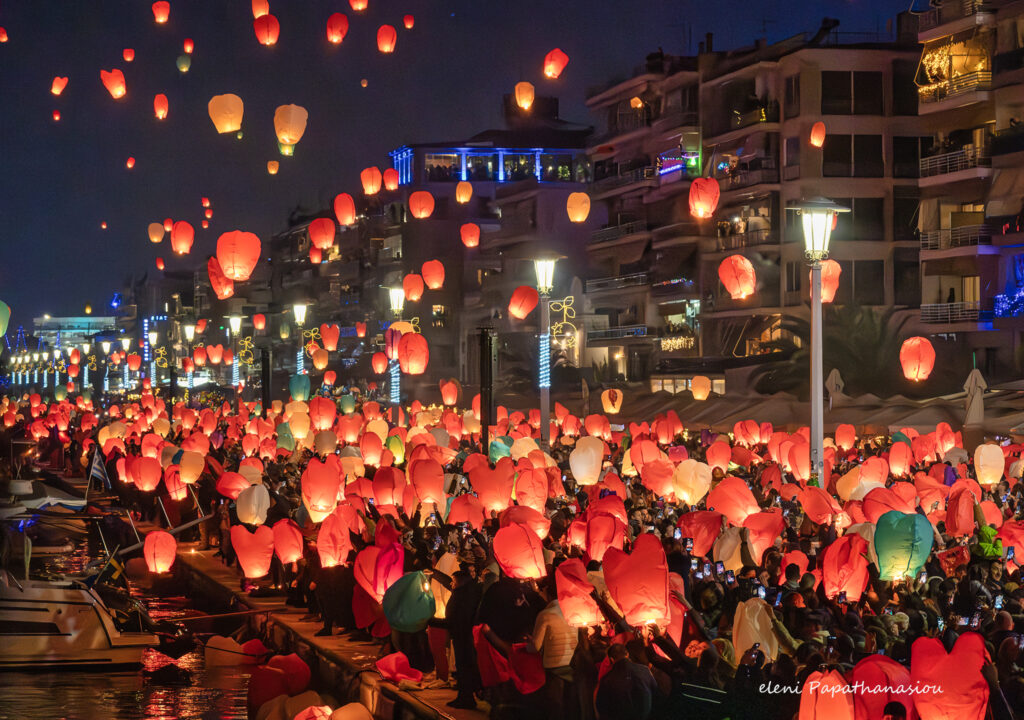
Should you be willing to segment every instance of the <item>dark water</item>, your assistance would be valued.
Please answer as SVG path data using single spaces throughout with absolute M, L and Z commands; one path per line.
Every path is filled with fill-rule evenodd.
M 146 650 L 143 669 L 118 671 L 104 670 L 89 672 L 76 670 L 26 673 L 0 672 L 0 720 L 242 720 L 247 717 L 246 696 L 249 669 L 242 667 L 216 667 L 206 670 L 201 647 L 175 661 L 154 650 Z M 139 590 L 133 590 L 134 595 L 144 602 L 154 619 L 173 619 L 199 614 L 184 597 L 161 597 Z M 56 558 L 41 558 L 33 563 L 33 571 L 47 573 L 80 571 L 88 551 L 83 541 L 73 553 Z M 191 679 L 179 685 L 144 677 L 143 670 L 153 671 L 169 663 L 191 673 Z

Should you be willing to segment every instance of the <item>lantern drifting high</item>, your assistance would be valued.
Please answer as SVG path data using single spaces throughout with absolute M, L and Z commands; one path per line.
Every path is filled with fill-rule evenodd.
M 338 223 L 343 226 L 349 226 L 355 223 L 356 215 L 354 200 L 348 193 L 341 193 L 334 199 L 334 210 Z
M 208 113 L 215 127 L 220 134 L 240 131 L 244 112 L 244 103 L 240 97 L 231 93 L 214 96 L 208 103 Z
M 161 120 L 165 119 L 167 116 L 169 106 L 167 96 L 163 94 L 157 94 L 154 98 L 154 112 L 156 119 Z
M 445 269 L 443 264 L 440 260 L 433 259 L 423 263 L 421 270 L 421 274 L 426 287 L 431 290 L 440 290 L 443 286 L 445 278 Z
M 580 192 L 574 192 L 569 195 L 566 202 L 566 211 L 571 222 L 576 223 L 580 223 L 585 222 L 590 213 L 591 202 L 589 197 L 586 193 Z
M 172 250 L 177 254 L 182 255 L 189 253 L 194 241 L 195 232 L 191 224 L 185 221 L 177 221 L 172 224 L 170 241 Z
M 474 223 L 464 223 L 460 229 L 460 235 L 463 245 L 467 248 L 475 248 L 479 246 L 480 234 L 480 226 Z
M 367 167 L 360 174 L 360 178 L 363 189 L 365 195 L 371 196 L 376 194 L 380 191 L 382 182 L 382 175 L 380 170 L 376 167 Z
M 330 218 L 318 218 L 311 222 L 308 229 L 309 238 L 313 246 L 321 250 L 328 250 L 334 245 L 335 231 L 335 224 Z
M 253 24 L 255 34 L 259 43 L 265 46 L 272 46 L 278 42 L 280 31 L 280 23 L 274 15 L 268 13 L 254 19 Z
M 382 173 L 384 189 L 390 192 L 397 190 L 400 183 L 400 179 L 397 169 L 393 168 L 386 168 Z
M 343 40 L 348 31 L 349 25 L 348 19 L 343 13 L 335 12 L 327 20 L 326 30 L 327 40 L 332 44 L 340 44 Z
M 147 230 L 149 239 L 154 244 L 162 242 L 165 232 L 163 225 L 160 223 L 149 223 Z
M 149 571 L 156 574 L 168 572 L 171 568 L 176 557 L 177 543 L 173 535 L 163 530 L 153 530 L 146 535 L 143 551 L 145 560 Z
M 926 380 L 930 375 L 934 367 L 936 356 L 933 346 L 927 338 L 917 336 L 909 338 L 902 343 L 899 356 L 904 376 L 909 380 L 916 382 Z
M 51 89 L 51 93 L 56 96 L 59 96 L 63 91 L 67 85 L 68 81 L 68 77 L 55 76 L 52 82 Z
M 555 48 L 548 53 L 545 57 L 543 71 L 545 76 L 550 79 L 557 79 L 568 63 L 569 57 L 559 48 Z
M 349 0 L 349 3 L 353 11 L 357 12 L 361 12 L 367 9 L 368 4 L 368 0 Z
M 826 137 L 826 127 L 823 121 L 817 121 L 812 127 L 809 139 L 810 143 L 813 147 L 820 148 L 822 147 Z
M 821 262 L 821 300 L 824 304 L 833 302 L 839 285 L 842 269 L 838 262 L 828 259 Z
M 121 70 L 116 68 L 110 71 L 101 70 L 100 75 L 102 83 L 114 99 L 119 99 L 124 97 L 126 93 L 126 85 L 125 78 Z
M 691 379 L 690 386 L 691 392 L 695 400 L 700 401 L 706 400 L 710 394 L 711 390 L 711 382 L 709 378 L 705 376 L 696 376 Z
M 403 25 L 405 29 L 409 30 L 413 29 L 415 21 L 414 16 L 410 14 L 406 14 L 403 18 Z
M 456 202 L 460 204 L 464 204 L 468 203 L 472 196 L 473 192 L 473 188 L 471 183 L 467 181 L 461 181 L 456 185 L 455 196 Z
M 530 286 L 523 285 L 516 288 L 511 297 L 508 308 L 511 316 L 521 320 L 526 318 L 539 303 L 539 295 L 536 289 Z
M 723 259 L 719 266 L 718 273 L 720 279 L 733 300 L 742 300 L 753 294 L 756 288 L 756 276 L 752 263 L 742 255 L 734 254 Z
M 415 191 L 410 195 L 408 203 L 410 212 L 415 219 L 424 219 L 429 217 L 433 212 L 435 206 L 435 202 L 432 194 L 428 191 Z
M 267 170 L 268 174 L 272 175 L 276 175 L 279 170 L 279 161 L 267 161 Z
M 165 0 L 161 0 L 153 3 L 152 8 L 154 19 L 157 24 L 163 24 L 168 21 L 170 9 L 170 3 Z
M 385 24 L 378 29 L 377 36 L 377 42 L 378 50 L 382 53 L 388 54 L 394 51 L 397 40 L 397 31 L 393 26 Z
M 698 219 L 706 219 L 711 217 L 717 208 L 720 196 L 720 188 L 718 182 L 715 178 L 698 178 L 692 181 L 689 192 L 689 206 L 691 215 Z
M 531 83 L 524 81 L 515 84 L 514 93 L 516 103 L 522 110 L 529 111 L 535 99 L 535 88 Z
M 291 104 L 279 106 L 276 110 L 274 117 L 275 130 L 279 144 L 279 150 L 283 156 L 290 156 L 294 154 L 294 147 L 301 139 L 305 131 L 309 113 L 301 106 Z

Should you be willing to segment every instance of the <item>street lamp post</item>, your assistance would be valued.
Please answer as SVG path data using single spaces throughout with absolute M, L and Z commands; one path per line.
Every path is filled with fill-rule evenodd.
M 186 351 L 187 355 L 191 360 L 192 349 L 192 345 L 195 335 L 196 325 L 190 321 L 183 326 L 186 342 Z M 187 377 L 187 385 L 188 397 L 190 400 L 194 386 L 194 370 L 190 361 Z
M 150 330 L 147 332 L 148 352 L 150 360 L 149 374 L 151 382 L 154 386 L 153 390 L 155 393 L 157 383 L 156 372 L 155 347 L 158 337 L 158 332 L 155 330 Z
M 553 276 L 557 257 L 551 256 L 534 259 L 541 310 L 539 332 L 538 377 L 540 396 L 540 435 L 542 448 L 547 451 L 550 447 L 550 295 L 553 288 Z
M 296 373 L 300 374 L 304 372 L 304 356 L 303 327 L 305 322 L 308 306 L 303 302 L 297 302 L 293 304 L 293 313 L 296 324 L 298 327 L 298 349 L 296 359 Z
M 237 395 L 239 382 L 239 366 L 237 354 L 237 347 L 238 339 L 241 329 L 242 318 L 236 314 L 229 317 L 229 326 L 231 331 L 232 347 L 232 384 L 235 389 Z
M 129 388 L 129 369 L 127 359 L 127 353 L 131 345 L 131 337 L 121 337 L 120 343 L 125 355 L 122 361 L 123 367 L 122 393 L 127 393 Z
M 393 420 L 396 426 L 400 424 L 401 388 L 401 373 L 399 361 L 396 359 L 390 361 L 389 374 L 389 383 L 390 399 L 393 409 Z M 395 321 L 401 321 L 404 308 L 405 293 L 403 287 L 394 287 L 388 289 L 390 306 Z
M 822 484 L 824 435 L 823 426 L 824 401 L 823 394 L 823 358 L 821 282 L 821 263 L 828 257 L 830 236 L 838 213 L 847 212 L 848 208 L 842 207 L 825 198 L 812 198 L 789 207 L 801 216 L 805 245 L 805 256 L 811 267 L 811 368 L 810 387 L 811 411 L 810 436 L 810 463 L 811 483 Z

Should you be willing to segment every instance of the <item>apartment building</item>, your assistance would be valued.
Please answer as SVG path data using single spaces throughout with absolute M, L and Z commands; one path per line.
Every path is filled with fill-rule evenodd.
M 650 380 L 652 390 L 682 391 L 695 373 L 712 377 L 716 391 L 724 391 L 725 370 L 773 359 L 770 342 L 781 339 L 783 315 L 806 315 L 810 288 L 800 227 L 786 206 L 803 198 L 823 195 L 852 208 L 833 235 L 832 256 L 844 270 L 836 302 L 912 307 L 919 303 L 919 265 L 916 226 L 920 142 L 914 74 L 920 56 L 913 16 L 903 14 L 888 38 L 840 33 L 835 22 L 826 20 L 816 33 L 798 35 L 770 45 L 762 41 L 742 50 L 716 51 L 710 34 L 696 57 L 678 58 L 655 53 L 629 79 L 590 94 L 588 105 L 608 122 L 604 135 L 589 144 L 595 179 L 590 195 L 608 205 L 610 225 L 595 232 L 587 249 L 596 271 L 587 284 L 587 307 L 594 319 L 588 327 L 586 359 L 627 380 Z M 731 299 L 716 275 L 722 259 L 736 252 L 750 259 L 758 275 L 757 292 L 742 301 Z M 687 198 L 691 179 L 708 174 L 718 179 L 722 195 L 714 217 L 697 223 L 690 215 Z M 808 145 L 809 130 L 817 120 L 825 122 L 829 135 L 821 150 Z

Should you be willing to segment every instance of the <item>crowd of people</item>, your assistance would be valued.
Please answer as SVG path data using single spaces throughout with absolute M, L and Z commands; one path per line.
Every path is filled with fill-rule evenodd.
M 221 479 L 256 455 L 269 500 L 261 524 L 295 523 L 303 537 L 301 559 L 284 563 L 279 549 L 266 576 L 242 580 L 252 593 L 283 588 L 290 602 L 322 621 L 321 636 L 341 632 L 379 643 L 381 658 L 399 653 L 424 682 L 449 683 L 458 690 L 453 708 L 490 707 L 491 716 L 587 719 L 855 717 L 900 720 L 916 717 L 1013 718 L 1024 706 L 1024 590 L 1014 553 L 1024 530 L 1019 446 L 1002 443 L 1005 465 L 996 482 L 983 483 L 959 435 L 943 427 L 921 442 L 916 431 L 830 440 L 823 478 L 778 455 L 781 435 L 800 446 L 807 435 L 760 427 L 759 434 L 688 431 L 674 413 L 619 429 L 613 415 L 580 421 L 561 408 L 549 451 L 539 448 L 530 416 L 501 410 L 485 455 L 471 411 L 414 406 L 397 428 L 377 404 L 365 400 L 347 415 L 328 393 L 329 417 L 298 439 L 281 426 L 297 414 L 317 415 L 326 407 L 316 399 L 277 407 L 262 430 L 252 406 L 214 408 L 216 427 L 182 419 L 203 409 L 163 408 L 172 421 L 159 446 L 179 448 L 196 432 L 208 436 L 205 464 L 186 501 L 171 501 L 166 486 L 143 492 L 126 475 L 124 456 L 140 455 L 154 415 L 119 412 L 83 432 L 75 419 L 60 436 L 83 447 L 83 464 L 101 452 L 124 508 L 161 523 L 154 500 L 161 496 L 171 524 L 207 515 L 196 537 L 230 564 L 244 564 L 232 544 L 239 511 Z M 422 572 L 432 613 L 420 623 L 399 622 L 386 594 L 397 578 Z M 337 507 L 311 507 L 310 467 L 334 467 L 339 488 Z M 443 493 L 426 492 L 413 465 L 430 460 L 443 467 Z M 588 436 L 602 441 L 597 475 L 584 477 L 578 455 Z M 327 516 L 340 516 L 348 538 L 330 540 L 335 561 L 325 562 L 324 529 Z M 124 421 L 117 436 L 98 434 L 119 416 Z M 247 434 L 271 439 L 272 446 L 241 442 Z M 340 423 L 358 417 L 358 433 Z M 881 481 L 868 477 L 885 461 Z M 367 445 L 366 434 L 384 435 Z

